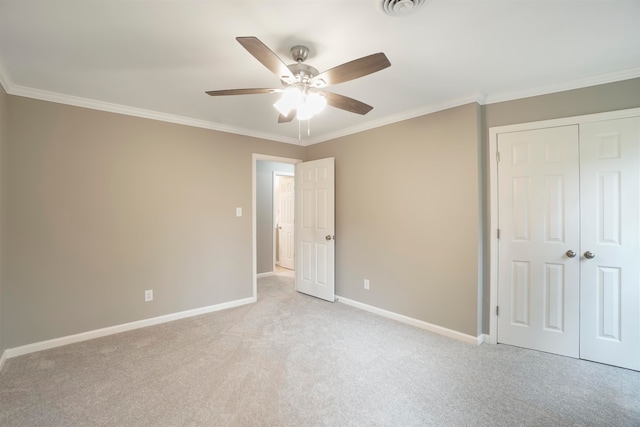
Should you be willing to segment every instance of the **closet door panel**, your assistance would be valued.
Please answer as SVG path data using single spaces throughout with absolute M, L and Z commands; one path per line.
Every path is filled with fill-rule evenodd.
M 632 369 L 640 370 L 640 160 L 640 117 L 621 119 L 580 124 L 580 151 L 581 249 L 580 358 Z
M 498 304 L 500 313 L 498 319 L 498 342 L 574 357 L 579 357 L 579 257 L 572 258 L 567 255 L 568 251 L 579 252 L 579 154 L 578 125 L 521 131 L 498 135 L 499 163 L 498 167 L 499 197 L 499 227 L 501 231 L 499 250 Z

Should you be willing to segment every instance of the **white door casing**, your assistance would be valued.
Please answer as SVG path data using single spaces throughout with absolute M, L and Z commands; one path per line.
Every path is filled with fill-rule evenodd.
M 596 122 L 580 125 L 582 231 L 581 236 L 581 320 L 580 357 L 586 359 L 637 370 L 640 370 L 640 146 L 640 117 Z M 586 251 L 593 252 L 594 258 L 588 258 L 584 255 Z
M 290 269 L 294 269 L 294 253 L 295 249 L 294 232 L 294 177 L 288 176 L 278 176 L 278 204 L 277 227 L 279 247 L 279 265 L 284 268 Z
M 334 210 L 335 204 L 334 157 L 297 164 L 295 174 L 295 273 L 296 289 L 300 292 L 333 302 L 335 298 L 335 227 Z
M 579 256 L 570 257 L 566 254 L 579 251 L 579 171 L 578 126 L 566 126 L 501 134 L 497 137 L 500 160 L 498 168 L 500 225 L 498 294 L 500 311 L 498 322 L 498 342 L 574 357 L 579 356 Z

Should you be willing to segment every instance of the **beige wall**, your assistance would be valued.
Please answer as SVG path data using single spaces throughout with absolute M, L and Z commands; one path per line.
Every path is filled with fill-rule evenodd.
M 8 96 L 0 85 L 0 357 L 8 346 L 5 343 L 5 332 L 6 324 L 4 316 L 5 311 L 4 306 L 5 302 L 4 293 L 4 256 L 3 258 L 6 231 L 5 220 L 5 206 L 6 208 L 5 199 L 6 171 L 5 153 L 7 142 L 7 132 L 8 120 L 7 116 L 8 108 Z
M 479 148 L 480 107 L 475 103 L 307 147 L 307 160 L 329 157 L 336 158 L 336 294 L 347 298 L 474 336 L 478 333 L 479 246 L 480 242 Z M 364 278 L 370 279 L 370 291 L 363 289 Z
M 589 114 L 633 108 L 640 106 L 640 78 L 637 78 L 618 82 L 544 95 L 485 105 L 486 128 L 498 126 Z
M 6 234 L 4 298 L 11 303 L 5 305 L 6 347 L 12 347 L 152 317 L 252 297 L 252 152 L 300 159 L 305 154 L 302 147 L 161 122 L 10 96 L 7 160 L 7 219 L 10 226 Z M 154 289 L 155 302 L 145 303 L 143 297 L 146 289 Z M 235 217 L 235 207 L 243 207 L 244 217 Z
M 251 153 L 309 159 L 336 157 L 336 283 L 338 295 L 471 335 L 488 330 L 488 293 L 486 241 L 481 238 L 486 226 L 486 139 L 488 127 L 636 107 L 640 107 L 640 78 L 622 82 L 483 106 L 467 105 L 304 148 L 291 145 L 16 97 L 0 92 L 0 243 L 0 350 L 57 337 L 251 296 Z M 144 304 L 143 290 L 154 289 L 155 302 Z M 363 290 L 363 278 L 371 279 L 371 291 Z M 235 218 L 235 207 L 243 207 L 245 216 Z

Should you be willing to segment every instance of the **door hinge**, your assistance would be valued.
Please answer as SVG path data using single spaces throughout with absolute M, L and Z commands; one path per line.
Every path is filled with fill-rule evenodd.
M 500 162 L 500 152 L 496 152 L 496 161 L 499 162 Z
M 500 229 L 497 229 L 497 239 L 500 239 L 501 237 L 501 233 Z
M 499 306 L 496 306 L 496 316 L 499 316 Z

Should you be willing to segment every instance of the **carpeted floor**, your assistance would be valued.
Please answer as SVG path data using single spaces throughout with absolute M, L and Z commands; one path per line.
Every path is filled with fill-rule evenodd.
M 0 425 L 5 426 L 640 426 L 640 373 L 584 361 L 501 345 L 468 345 L 337 303 L 329 303 L 294 292 L 290 274 L 259 279 L 258 303 L 9 359 L 0 375 Z

